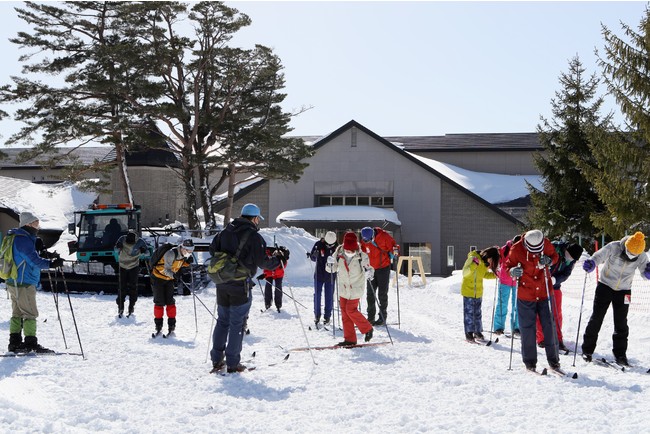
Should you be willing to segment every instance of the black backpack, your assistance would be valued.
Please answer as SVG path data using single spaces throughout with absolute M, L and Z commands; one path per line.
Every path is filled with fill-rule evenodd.
M 167 251 L 176 246 L 171 243 L 166 243 L 159 246 L 150 258 L 149 263 L 151 269 L 153 269 L 163 257 Z

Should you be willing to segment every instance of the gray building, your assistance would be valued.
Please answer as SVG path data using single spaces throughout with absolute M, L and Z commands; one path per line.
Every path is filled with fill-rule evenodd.
M 334 206 L 370 206 L 395 210 L 401 225 L 392 228 L 391 232 L 400 246 L 402 255 L 422 256 L 426 273 L 437 275 L 449 275 L 453 270 L 461 268 L 470 249 L 501 245 L 523 230 L 523 222 L 478 196 L 441 173 L 428 166 L 400 147 L 381 137 L 355 121 L 351 121 L 314 143 L 316 154 L 307 160 L 308 165 L 298 183 L 286 183 L 274 180 L 264 180 L 241 191 L 236 195 L 235 210 L 248 201 L 260 204 L 266 219 L 264 223 L 270 227 L 281 225 L 277 217 L 288 210 Z M 344 231 L 338 221 L 334 223 L 324 207 L 322 221 L 312 221 L 301 226 L 318 237 L 327 230 L 336 229 L 340 236 Z M 358 231 L 370 222 L 346 220 L 346 228 Z

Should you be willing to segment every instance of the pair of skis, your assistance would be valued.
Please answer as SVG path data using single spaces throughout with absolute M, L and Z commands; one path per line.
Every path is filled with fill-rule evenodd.
M 82 353 L 68 352 L 50 352 L 46 353 L 28 352 L 18 352 L 20 353 L 7 352 L 7 353 L 0 355 L 2 357 L 28 357 L 51 356 L 61 356 L 65 355 L 78 356 L 82 356 Z
M 213 369 L 208 373 L 214 374 L 214 373 L 218 374 L 222 376 L 227 376 L 228 374 L 225 364 L 221 369 L 217 370 Z M 285 362 L 290 358 L 290 354 L 286 354 L 282 360 L 264 365 L 264 366 L 269 367 L 275 366 Z M 257 370 L 260 366 L 251 366 L 246 368 L 242 371 L 237 373 L 242 373 Z M 246 361 L 243 363 L 249 363 L 252 361 L 256 354 L 257 353 L 253 352 L 252 359 Z
M 551 374 L 563 378 L 578 379 L 578 372 L 568 373 L 563 370 L 559 368 L 543 368 L 543 371 L 531 370 L 527 370 L 528 372 L 542 376 L 549 376 Z
M 156 331 L 152 333 L 151 338 L 154 339 L 162 335 L 163 338 L 170 338 L 175 336 L 175 332 L 173 331 L 170 332 L 166 334 L 163 334 L 161 329 L 161 331 Z

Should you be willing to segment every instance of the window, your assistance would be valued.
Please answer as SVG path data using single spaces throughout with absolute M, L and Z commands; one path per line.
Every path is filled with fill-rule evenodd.
M 454 246 L 447 246 L 447 266 L 450 267 L 454 267 L 455 270 L 454 251 Z
M 431 243 L 405 243 L 406 248 L 402 253 L 403 256 L 405 253 L 409 256 L 420 257 L 421 259 L 425 274 L 431 274 Z M 414 266 L 414 272 L 417 268 L 417 266 Z
M 344 205 L 347 206 L 373 206 L 381 208 L 392 208 L 394 203 L 394 198 L 391 196 L 360 196 L 352 195 L 340 196 L 318 195 L 315 198 L 316 206 Z

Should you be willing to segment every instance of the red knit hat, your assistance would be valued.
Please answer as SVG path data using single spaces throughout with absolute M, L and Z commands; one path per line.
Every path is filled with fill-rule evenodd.
M 355 251 L 359 249 L 358 239 L 355 233 L 353 232 L 348 232 L 344 234 L 343 245 L 344 250 Z

